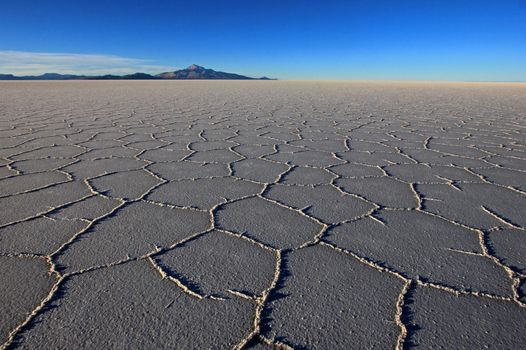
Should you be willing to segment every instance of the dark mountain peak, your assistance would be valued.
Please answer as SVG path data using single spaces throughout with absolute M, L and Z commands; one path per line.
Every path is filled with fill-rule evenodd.
M 123 78 L 128 79 L 156 79 L 158 78 L 154 76 L 146 73 L 137 72 L 137 73 L 125 75 Z
M 193 64 L 189 66 L 185 69 L 188 70 L 194 71 L 199 70 L 204 70 L 206 69 L 202 66 L 196 65 L 197 64 Z
M 0 80 L 17 80 L 20 78 L 18 77 L 17 77 L 12 74 L 0 74 Z
M 37 77 L 40 79 L 45 80 L 62 80 L 76 78 L 77 76 L 72 74 L 68 74 L 50 73 L 45 73 Z
M 40 76 L 40 77 L 45 78 L 56 78 L 54 79 L 62 77 L 64 75 L 57 73 L 45 73 L 41 75 Z

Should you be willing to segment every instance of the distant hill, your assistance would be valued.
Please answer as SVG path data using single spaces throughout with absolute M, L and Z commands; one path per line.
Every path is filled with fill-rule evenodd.
M 150 74 L 142 73 L 137 73 L 126 75 L 108 75 L 94 76 L 74 75 L 66 74 L 50 73 L 46 73 L 41 75 L 35 76 L 15 76 L 11 74 L 0 74 L 0 80 L 124 80 L 129 79 L 127 80 L 161 79 Z
M 0 80 L 63 80 L 80 79 L 84 79 L 84 76 L 66 74 L 50 73 L 46 73 L 41 75 L 35 76 L 15 76 L 11 74 L 0 74 Z
M 81 78 L 82 79 L 93 80 L 143 80 L 160 79 L 157 77 L 149 74 L 143 73 L 133 73 L 135 74 L 121 75 L 123 76 L 113 75 L 93 76 L 89 76 Z
M 275 80 L 266 77 L 258 78 L 249 77 L 233 73 L 229 73 L 217 71 L 193 64 L 184 69 L 152 75 L 140 72 L 126 75 L 109 75 L 91 76 L 51 73 L 47 73 L 36 76 L 15 76 L 11 74 L 0 74 L 0 80 L 162 80 L 222 80 Z

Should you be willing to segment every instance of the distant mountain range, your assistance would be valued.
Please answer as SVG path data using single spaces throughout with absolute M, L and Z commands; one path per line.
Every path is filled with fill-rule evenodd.
M 276 80 L 265 77 L 259 78 L 254 78 L 232 73 L 217 71 L 193 64 L 184 69 L 152 75 L 144 73 L 137 73 L 125 75 L 109 75 L 91 76 L 66 74 L 50 73 L 34 76 L 17 76 L 10 74 L 0 74 L 0 80 L 144 80 L 148 79 L 157 80 Z

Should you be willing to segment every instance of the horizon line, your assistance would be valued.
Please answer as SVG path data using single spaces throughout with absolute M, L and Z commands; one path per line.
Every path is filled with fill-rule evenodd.
M 288 79 L 274 78 L 267 79 L 253 78 L 249 77 L 249 79 L 214 79 L 210 78 L 196 79 L 173 79 L 169 78 L 159 79 L 75 79 L 38 79 L 34 80 L 28 79 L 26 80 L 22 79 L 20 80 L 0 79 L 0 82 L 27 82 L 50 81 L 269 81 L 292 82 L 375 82 L 428 83 L 471 83 L 475 84 L 479 83 L 510 84 L 525 84 L 526 80 L 450 80 L 428 79 L 384 79 L 380 78 L 364 79 L 345 79 L 323 78 L 318 79 L 302 78 L 292 78 Z M 37 75 L 15 75 L 11 73 L 0 73 L 0 75 L 10 75 L 17 78 L 32 77 L 37 77 L 48 74 L 71 75 L 82 77 L 95 78 L 99 76 L 115 76 L 120 77 L 137 74 L 146 74 L 154 76 L 153 74 L 141 72 L 120 75 L 112 74 L 90 75 L 52 72 L 47 72 Z

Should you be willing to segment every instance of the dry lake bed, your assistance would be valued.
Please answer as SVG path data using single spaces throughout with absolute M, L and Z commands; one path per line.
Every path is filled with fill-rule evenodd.
M 3 348 L 38 349 L 290 349 L 437 349 L 520 349 L 526 345 L 526 85 L 368 82 L 192 81 L 65 81 L 61 82 L 0 82 L 0 342 Z

